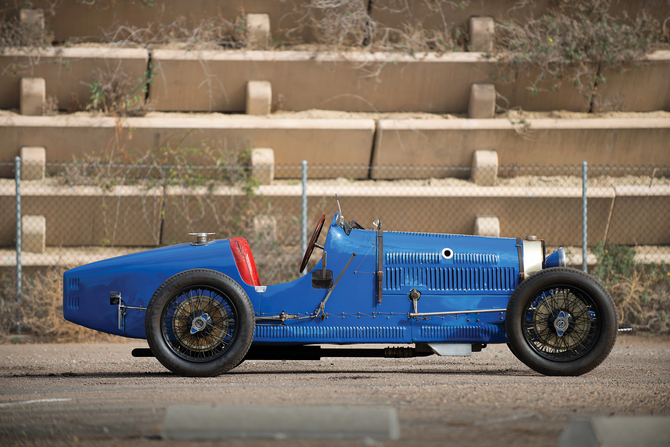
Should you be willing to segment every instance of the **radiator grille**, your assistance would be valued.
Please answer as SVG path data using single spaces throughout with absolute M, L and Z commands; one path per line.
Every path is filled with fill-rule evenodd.
M 488 267 L 470 268 L 448 267 L 443 268 L 417 267 L 408 267 L 402 268 L 386 267 L 385 272 L 385 290 L 401 290 L 402 286 L 415 287 L 426 287 L 430 290 L 442 291 L 512 291 L 515 287 L 515 270 L 510 267 Z

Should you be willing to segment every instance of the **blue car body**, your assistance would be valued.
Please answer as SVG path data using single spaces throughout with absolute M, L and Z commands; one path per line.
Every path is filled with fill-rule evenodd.
M 184 244 L 127 255 L 75 268 L 64 273 L 63 316 L 69 321 L 100 331 L 132 338 L 145 338 L 145 310 L 157 289 L 169 278 L 185 270 L 208 269 L 223 273 L 238 283 L 248 295 L 257 319 L 253 344 L 369 343 L 407 343 L 430 342 L 455 343 L 506 343 L 504 309 L 522 277 L 524 243 L 518 239 L 457 235 L 351 229 L 349 235 L 338 222 L 337 213 L 329 226 L 324 248 L 327 253 L 327 268 L 337 277 L 351 260 L 328 300 L 320 317 L 311 319 L 331 289 L 313 287 L 312 275 L 323 267 L 321 259 L 311 272 L 289 283 L 257 287 L 244 283 L 234 260 L 229 240 L 218 240 L 202 245 Z M 110 302 L 110 291 L 119 291 L 128 309 L 121 315 Z M 420 292 L 420 299 L 413 301 L 408 298 L 412 289 Z M 384 249 L 379 250 L 381 237 Z M 377 274 L 381 265 L 383 275 Z

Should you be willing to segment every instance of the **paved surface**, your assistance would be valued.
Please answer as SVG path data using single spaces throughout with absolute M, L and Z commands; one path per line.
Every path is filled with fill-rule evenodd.
M 288 446 L 316 445 L 323 446 L 355 445 L 368 446 L 517 445 L 556 446 L 559 436 L 569 420 L 612 415 L 670 415 L 670 340 L 621 335 L 612 354 L 599 368 L 584 376 L 567 378 L 545 377 L 534 373 L 514 358 L 504 345 L 493 345 L 469 358 L 428 357 L 415 359 L 324 359 L 317 361 L 248 361 L 229 373 L 216 378 L 195 379 L 173 376 L 153 358 L 134 359 L 129 355 L 133 347 L 146 347 L 143 341 L 112 344 L 52 344 L 0 345 L 0 445 L 50 445 L 148 446 L 181 445 Z M 166 407 L 177 404 L 256 405 L 299 406 L 347 405 L 396 408 L 400 423 L 400 441 L 285 440 L 238 440 L 195 442 L 160 440 L 159 435 Z

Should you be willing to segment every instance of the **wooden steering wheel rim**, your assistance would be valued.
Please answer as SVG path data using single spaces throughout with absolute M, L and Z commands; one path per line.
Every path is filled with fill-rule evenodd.
M 325 214 L 323 214 L 316 226 L 312 236 L 308 245 L 302 261 L 299 272 L 302 273 L 304 270 L 310 258 L 314 248 L 315 244 L 319 237 L 325 220 Z

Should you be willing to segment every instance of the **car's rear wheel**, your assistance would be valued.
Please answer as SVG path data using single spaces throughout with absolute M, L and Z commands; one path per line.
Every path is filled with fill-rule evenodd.
M 558 267 L 544 270 L 536 274 L 520 285 L 510 299 L 507 310 L 506 328 L 510 349 L 517 358 L 534 370 L 545 375 L 560 376 L 577 376 L 590 371 L 599 365 L 609 354 L 616 340 L 617 332 L 617 317 L 616 308 L 610 295 L 596 279 L 585 273 L 575 269 Z
M 145 324 L 147 339 L 152 352 L 164 366 L 177 374 L 187 376 L 214 376 L 224 373 L 241 363 L 252 342 L 255 328 L 254 312 L 248 296 L 240 286 L 228 276 L 212 270 L 191 270 L 177 274 L 170 278 L 156 291 L 149 304 Z

